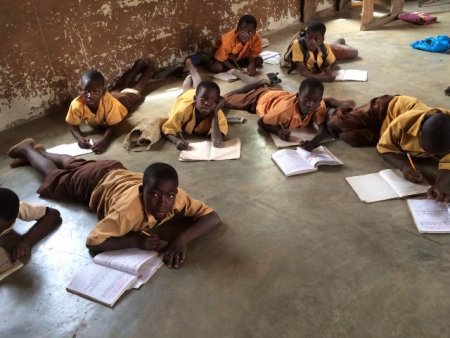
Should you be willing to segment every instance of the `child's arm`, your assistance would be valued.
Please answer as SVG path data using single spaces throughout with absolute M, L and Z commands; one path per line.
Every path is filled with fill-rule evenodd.
M 280 125 L 277 126 L 273 125 L 266 124 L 263 122 L 263 118 L 260 118 L 257 122 L 258 126 L 264 130 L 269 133 L 272 133 L 279 136 L 278 137 L 283 140 L 288 141 L 290 137 L 290 132 L 289 130 L 284 128 Z
M 112 141 L 115 129 L 115 125 L 113 125 L 107 127 L 105 133 L 102 138 L 101 138 L 93 143 L 92 150 L 97 154 L 105 152 L 108 147 Z
M 249 76 L 253 76 L 256 75 L 256 68 L 255 61 L 255 57 L 248 56 L 249 64 L 247 69 L 247 73 Z
M 315 74 L 308 70 L 306 66 L 301 62 L 295 62 L 295 65 L 297 70 L 303 77 L 308 78 L 315 78 L 323 82 L 333 82 L 335 78 L 331 71 L 326 71 L 322 73 Z M 333 64 L 332 68 L 335 65 Z
M 438 172 L 435 183 L 430 187 L 427 193 L 427 197 L 435 200 L 438 202 L 442 202 L 449 203 L 450 199 L 449 193 L 445 193 L 445 188 L 449 186 L 450 180 L 450 170 L 440 169 Z
M 154 250 L 158 251 L 167 246 L 167 242 L 159 239 L 157 235 L 153 234 L 150 236 L 135 232 L 131 232 L 121 237 L 111 237 L 107 239 L 103 242 L 97 245 L 87 245 L 88 249 L 97 252 L 104 251 L 117 250 L 129 248 L 139 248 L 143 250 Z
M 326 122 L 323 122 L 323 123 L 319 125 L 319 129 L 318 133 L 314 136 L 314 138 L 310 140 L 302 141 L 300 144 L 301 147 L 308 151 L 311 151 L 320 145 L 320 142 L 326 138 L 330 136 L 328 131 Z
M 411 166 L 405 154 L 394 153 L 392 152 L 380 153 L 379 151 L 380 156 L 387 162 L 394 167 L 401 170 L 403 172 L 404 178 L 411 182 L 416 183 L 420 183 L 423 179 L 423 174 L 418 170 L 414 170 Z
M 62 220 L 59 211 L 53 208 L 47 207 L 45 215 L 35 223 L 31 229 L 25 234 L 21 236 L 21 238 L 17 244 L 12 248 L 11 253 L 12 260 L 14 261 L 30 254 L 32 248 L 36 243 L 47 235 L 57 227 L 61 224 Z
M 213 112 L 212 121 L 211 136 L 211 140 L 213 144 L 214 147 L 220 147 L 221 144 L 223 140 L 224 136 L 221 132 L 219 126 L 218 113 L 223 107 L 225 103 L 224 99 L 221 97 L 219 97 L 219 101 L 216 106 Z
M 189 143 L 186 141 L 171 134 L 166 134 L 162 133 L 162 136 L 168 140 L 172 143 L 176 145 L 177 149 L 181 150 L 185 150 L 188 149 Z
M 186 246 L 193 240 L 203 235 L 208 232 L 213 228 L 219 224 L 220 219 L 217 213 L 213 211 L 210 213 L 199 217 L 192 226 L 182 232 L 172 241 L 166 247 L 163 252 L 163 260 L 167 267 L 178 269 L 184 263 L 186 256 Z
M 89 139 L 84 136 L 79 126 L 80 125 L 71 125 L 71 132 L 74 137 L 77 141 L 80 148 L 89 149 L 93 146 L 89 143 Z

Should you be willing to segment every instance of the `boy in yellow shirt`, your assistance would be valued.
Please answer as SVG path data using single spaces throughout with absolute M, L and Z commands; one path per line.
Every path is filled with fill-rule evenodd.
M 59 211 L 53 208 L 28 203 L 24 201 L 20 201 L 16 193 L 9 189 L 5 188 L 0 188 L 0 237 L 6 237 L 9 232 L 13 231 L 13 227 L 17 219 L 25 221 L 36 221 L 29 231 L 15 239 L 12 243 L 4 243 L 11 247 L 10 253 L 13 261 L 24 257 L 30 255 L 33 246 L 57 227 L 61 224 L 61 219 Z
M 178 187 L 178 175 L 174 168 L 164 163 L 152 163 L 143 174 L 127 170 L 119 161 L 111 160 L 89 161 L 65 155 L 47 153 L 44 148 L 37 148 L 34 139 L 26 139 L 10 149 L 8 155 L 13 158 L 25 158 L 42 177 L 43 181 L 37 192 L 43 197 L 57 199 L 71 199 L 88 206 L 97 213 L 99 221 L 88 236 L 86 246 L 93 251 L 115 250 L 135 247 L 147 250 L 157 250 L 163 254 L 163 260 L 169 268 L 179 268 L 185 260 L 187 244 L 214 228 L 220 220 L 216 212 L 204 203 L 191 197 Z M 153 234 L 148 233 L 161 226 L 176 215 L 182 215 L 192 219 L 192 224 L 186 229 L 180 230 L 174 239 L 166 241 Z
M 200 75 L 190 59 L 185 60 L 185 67 L 190 73 L 183 82 L 183 92 L 177 98 L 173 105 L 167 121 L 162 126 L 162 133 L 165 138 L 176 145 L 179 150 L 187 149 L 189 144 L 181 135 L 185 132 L 190 135 L 194 133 L 199 134 L 210 134 L 213 145 L 218 148 L 229 130 L 226 118 L 222 110 L 224 102 L 220 95 L 220 89 L 218 85 L 211 81 L 202 81 Z
M 95 70 L 88 70 L 82 74 L 80 84 L 80 95 L 72 101 L 66 117 L 66 121 L 71 127 L 71 132 L 81 148 L 91 149 L 96 153 L 101 153 L 105 151 L 111 142 L 114 132 L 115 126 L 123 120 L 129 112 L 142 102 L 142 93 L 145 88 L 148 81 L 153 73 L 148 61 L 143 59 L 139 59 L 135 63 L 132 68 L 121 77 L 114 89 L 110 92 L 106 92 L 105 87 L 105 80 L 102 74 Z M 105 128 L 103 137 L 91 143 L 81 130 L 80 125 L 83 121 L 91 126 L 99 126 Z M 134 80 L 138 74 L 142 74 L 135 84 Z

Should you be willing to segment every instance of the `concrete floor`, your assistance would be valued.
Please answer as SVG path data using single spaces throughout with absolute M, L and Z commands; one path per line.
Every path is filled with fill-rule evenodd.
M 118 158 L 131 170 L 142 171 L 151 161 L 165 161 L 178 170 L 182 187 L 195 197 L 203 200 L 216 209 L 223 221 L 219 228 L 188 246 L 187 264 L 179 271 L 163 268 L 142 288 L 128 293 L 111 309 L 66 292 L 65 287 L 76 272 L 92 259 L 83 244 L 97 217 L 78 205 L 39 199 L 35 192 L 40 180 L 29 167 L 10 170 L 5 153 L 11 145 L 25 137 L 33 137 L 48 147 L 73 141 L 64 122 L 65 110 L 58 116 L 49 116 L 0 133 L 0 185 L 14 189 L 22 199 L 43 202 L 61 211 L 64 221 L 59 229 L 35 246 L 31 259 L 24 268 L 0 283 L 0 335 L 6 337 L 306 337 L 450 337 L 450 235 L 422 235 L 417 232 L 405 201 L 399 200 L 370 204 L 361 203 L 346 182 L 344 177 L 378 171 L 386 167 L 373 148 L 354 149 L 339 140 L 326 146 L 346 163 L 342 168 L 322 168 L 316 173 L 285 178 L 270 159 L 275 148 L 269 137 L 256 129 L 256 117 L 244 112 L 232 112 L 246 117 L 246 124 L 231 126 L 230 135 L 242 138 L 242 158 L 235 161 L 184 163 L 178 162 L 178 150 L 162 140 L 151 152 L 127 153 L 121 148 L 123 134 L 104 155 L 85 157 L 95 159 Z M 450 4 L 422 8 L 437 15 L 441 22 L 424 28 L 396 21 L 375 31 L 359 32 L 357 9 L 327 23 L 327 41 L 343 36 L 360 51 L 361 60 L 342 64 L 342 68 L 368 69 L 368 83 L 326 83 L 326 95 L 355 99 L 358 105 L 375 96 L 387 93 L 418 96 L 431 105 L 449 107 L 449 99 L 442 92 L 450 83 L 449 55 L 420 52 L 409 47 L 409 41 L 450 32 Z M 166 82 L 150 95 L 136 114 L 165 115 L 177 93 L 168 90 L 182 85 L 180 79 Z M 269 49 L 281 51 L 298 27 L 293 26 L 268 36 L 271 42 Z M 288 76 L 281 70 L 284 88 L 293 91 L 298 88 L 299 76 Z M 409 2 L 406 9 L 414 11 L 416 2 Z M 224 92 L 238 84 L 222 85 Z M 279 70 L 274 66 L 266 66 L 267 71 Z M 19 224 L 18 232 L 26 230 L 25 225 Z

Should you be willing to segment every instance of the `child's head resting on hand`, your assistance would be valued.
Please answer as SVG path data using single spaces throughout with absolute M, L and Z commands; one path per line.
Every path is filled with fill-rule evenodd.
M 207 116 L 211 114 L 215 109 L 220 100 L 220 88 L 215 82 L 211 81 L 203 81 L 198 84 L 196 89 L 196 93 L 194 97 L 195 107 L 196 112 L 203 116 Z

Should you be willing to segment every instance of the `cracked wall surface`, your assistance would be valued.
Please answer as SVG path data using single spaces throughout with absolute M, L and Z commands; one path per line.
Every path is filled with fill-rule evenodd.
M 76 95 L 80 73 L 85 69 L 98 68 L 109 81 L 120 74 L 138 57 L 147 56 L 153 59 L 158 68 L 178 63 L 188 54 L 211 44 L 223 33 L 235 27 L 240 16 L 249 13 L 254 15 L 260 24 L 259 31 L 270 31 L 298 21 L 299 13 L 299 1 L 251 0 L 246 1 L 230 0 L 215 1 L 193 0 L 119 0 L 113 1 L 77 0 L 15 1 L 0 1 L 0 38 L 3 44 L 0 50 L 0 131 L 53 110 L 59 111 L 63 119 L 68 103 Z

